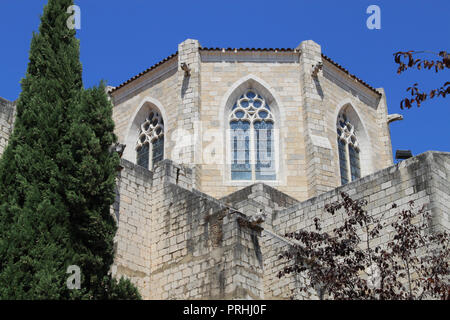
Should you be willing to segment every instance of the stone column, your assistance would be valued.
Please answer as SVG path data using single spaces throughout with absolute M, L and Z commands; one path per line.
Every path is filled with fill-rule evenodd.
M 376 90 L 382 94 L 379 100 L 379 104 L 377 110 L 377 124 L 380 130 L 379 132 L 380 136 L 380 142 L 382 143 L 383 153 L 383 167 L 387 167 L 393 165 L 393 157 L 391 140 L 389 124 L 387 104 L 386 100 L 386 96 L 385 92 L 383 88 L 377 88 Z
M 182 148 L 177 148 L 179 152 L 173 160 L 182 164 L 188 165 L 193 171 L 193 179 L 192 183 L 195 188 L 200 189 L 200 172 L 199 167 L 201 147 L 200 139 L 201 135 L 199 131 L 201 129 L 200 122 L 200 58 L 199 49 L 200 45 L 198 40 L 188 39 L 178 45 L 178 81 L 180 97 L 180 102 L 177 114 L 177 129 L 178 135 L 176 144 L 183 140 Z
M 323 102 L 323 95 L 321 91 L 320 84 L 321 72 L 319 71 L 313 76 L 314 69 L 322 63 L 321 46 L 311 40 L 303 41 L 303 42 L 296 48 L 301 50 L 300 61 L 300 81 L 302 100 L 302 110 L 304 125 L 306 172 L 308 184 L 308 196 L 313 197 L 334 188 L 335 178 L 336 173 L 332 164 L 333 158 L 333 154 L 330 142 L 327 137 L 326 118 L 326 107 Z

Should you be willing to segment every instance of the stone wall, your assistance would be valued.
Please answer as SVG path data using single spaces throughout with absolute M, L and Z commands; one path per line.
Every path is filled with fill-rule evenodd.
M 342 215 L 329 216 L 323 206 L 338 199 L 340 193 L 345 192 L 355 199 L 367 198 L 369 214 L 383 217 L 387 223 L 393 221 L 397 212 L 414 200 L 417 208 L 424 205 L 432 212 L 434 229 L 450 229 L 450 152 L 428 152 L 393 165 L 385 92 L 379 95 L 322 56 L 320 46 L 312 41 L 304 41 L 294 50 L 202 50 L 197 40 L 188 39 L 179 45 L 177 53 L 113 92 L 115 129 L 121 143 L 127 144 L 118 174 L 115 202 L 111 209 L 119 225 L 115 240 L 115 261 L 111 271 L 115 277 L 126 276 L 137 285 L 144 299 L 288 299 L 292 294 L 301 299 L 314 299 L 317 295 L 312 287 L 307 293 L 298 293 L 299 284 L 307 280 L 294 275 L 278 279 L 277 275 L 286 263 L 277 257 L 293 243 L 283 237 L 284 233 L 312 228 L 314 217 L 319 217 L 326 232 L 344 220 Z M 228 123 L 227 109 L 236 97 L 249 88 L 255 89 L 268 100 L 274 111 L 279 132 L 277 181 L 263 183 L 230 181 L 227 177 L 225 134 Z M 338 155 L 336 140 L 336 120 L 339 110 L 350 106 L 358 120 L 359 131 L 363 132 L 361 166 L 363 177 L 340 187 Z M 145 117 L 148 110 L 158 110 L 164 117 L 165 159 L 148 170 L 135 164 L 135 147 L 139 117 Z M 0 98 L 0 154 L 3 153 L 13 127 L 15 112 L 14 103 Z M 389 230 L 374 240 L 374 244 L 386 243 L 392 236 Z M 214 153 L 216 161 L 208 162 L 203 156 Z M 190 69 L 187 73 L 182 67 L 183 62 Z M 322 71 L 313 72 L 322 63 Z
M 361 165 L 362 174 L 367 175 L 392 164 L 392 155 L 384 90 L 380 95 L 323 57 L 321 46 L 311 40 L 303 41 L 296 49 L 284 50 L 257 50 L 203 49 L 197 40 L 188 39 L 179 44 L 177 53 L 114 91 L 112 95 L 115 107 L 113 115 L 116 125 L 116 132 L 121 143 L 128 144 L 123 157 L 132 162 L 136 160 L 135 147 L 139 123 L 135 123 L 141 109 L 151 106 L 160 110 L 164 117 L 165 137 L 164 158 L 189 166 L 193 171 L 193 183 L 196 189 L 218 198 L 225 196 L 258 181 L 231 181 L 227 156 L 230 152 L 227 142 L 228 112 L 237 97 L 247 88 L 256 89 L 272 105 L 276 120 L 275 128 L 279 138 L 275 147 L 278 151 L 275 162 L 278 167 L 276 181 L 263 181 L 299 200 L 305 200 L 318 195 L 340 185 L 336 130 L 336 122 L 339 109 L 351 106 L 360 122 L 358 129 L 365 133 L 362 140 Z M 319 64 L 323 65 L 322 71 L 312 74 Z M 188 67 L 188 73 L 181 67 L 184 63 Z
M 281 234 L 306 228 L 312 225 L 314 217 L 319 217 L 323 222 L 324 230 L 330 229 L 339 221 L 339 217 L 330 217 L 323 209 L 325 204 L 337 201 L 340 193 L 345 192 L 355 199 L 365 198 L 368 202 L 367 209 L 371 214 L 378 216 L 384 214 L 385 219 L 392 219 L 394 214 L 403 208 L 407 207 L 409 201 L 414 200 L 417 208 L 425 204 L 435 218 L 435 225 L 449 229 L 448 215 L 445 211 L 448 207 L 450 167 L 450 153 L 430 151 L 417 156 L 400 162 L 392 166 L 320 195 L 286 209 L 275 211 L 271 227 L 276 233 Z M 393 202 L 397 204 L 398 208 L 392 209 Z M 383 235 L 385 239 L 389 236 Z
M 277 275 L 287 263 L 278 256 L 293 243 L 284 237 L 284 233 L 307 229 L 312 229 L 315 217 L 319 217 L 324 231 L 329 231 L 344 220 L 342 214 L 331 215 L 325 212 L 324 206 L 337 200 L 341 192 L 347 193 L 354 199 L 364 198 L 368 200 L 367 209 L 372 216 L 381 217 L 388 223 L 392 222 L 398 212 L 408 206 L 409 201 L 414 200 L 416 209 L 424 205 L 433 214 L 434 228 L 449 229 L 450 177 L 450 153 L 440 152 L 427 152 L 365 177 L 302 202 L 270 186 L 260 183 L 249 186 L 220 199 L 216 199 L 193 188 L 192 180 L 193 170 L 168 160 L 158 163 L 153 173 L 123 160 L 118 187 L 119 197 L 114 207 L 119 217 L 119 229 L 116 239 L 118 244 L 115 264 L 116 276 L 123 275 L 130 277 L 138 286 L 145 299 L 288 299 L 293 295 L 299 299 L 317 299 L 314 287 L 303 293 L 297 289 L 308 280 L 297 275 L 290 275 L 279 279 Z M 392 230 L 388 229 L 372 242 L 375 246 L 384 243 L 392 238 Z M 397 204 L 398 208 L 392 208 L 393 203 Z
M 357 137 L 361 147 L 360 157 L 362 177 L 392 165 L 393 161 L 390 136 L 387 118 L 388 114 L 385 91 L 382 89 L 377 90 L 383 95 L 378 98 L 371 90 L 357 86 L 355 82 L 348 81 L 350 76 L 332 65 L 325 60 L 323 70 L 319 76 L 320 88 L 324 92 L 322 104 L 326 106 L 324 114 L 326 137 L 330 141 L 332 149 L 332 158 L 331 165 L 335 187 L 340 185 L 340 176 L 339 171 L 338 152 L 336 140 L 336 123 L 338 114 L 341 109 L 347 107 L 352 109 L 359 134 Z M 315 196 L 321 193 L 318 193 L 310 196 Z
M 11 133 L 13 129 L 15 117 L 15 106 L 14 102 L 11 102 L 0 97 L 0 155 L 3 154 L 9 139 Z
M 115 238 L 115 261 L 111 271 L 114 276 L 125 275 L 133 281 L 139 288 L 143 298 L 148 299 L 149 297 L 147 293 L 150 285 L 150 249 L 151 245 L 150 238 L 150 229 L 151 225 L 150 214 L 152 199 L 152 193 L 153 173 L 126 160 L 122 160 L 121 165 L 121 169 L 118 175 L 116 191 L 116 200 L 112 208 L 112 212 L 116 218 L 118 228 Z
M 127 276 L 137 285 L 144 299 L 229 299 L 233 298 L 256 299 L 263 295 L 262 274 L 262 257 L 259 242 L 260 228 L 250 223 L 246 216 L 215 199 L 192 188 L 192 180 L 193 170 L 166 160 L 159 162 L 152 172 L 139 167 L 123 159 L 118 186 L 118 196 L 113 210 L 118 213 L 119 221 L 116 239 L 117 246 L 116 259 L 113 269 L 115 277 Z
M 269 249 L 264 257 L 265 265 L 264 275 L 272 280 L 265 287 L 265 297 L 286 298 L 287 291 L 283 293 L 282 289 L 286 287 L 295 288 L 296 281 L 305 281 L 294 276 L 290 276 L 283 280 L 289 283 L 284 284 L 275 278 L 275 273 L 281 270 L 282 264 L 276 258 L 282 250 L 288 247 L 287 241 L 280 239 L 272 234 L 279 235 L 300 230 L 313 230 L 313 219 L 316 217 L 320 218 L 323 231 L 330 231 L 344 220 L 342 214 L 331 215 L 324 210 L 324 205 L 337 201 L 340 193 L 345 192 L 355 199 L 365 198 L 368 202 L 366 208 L 371 215 L 378 218 L 382 217 L 383 221 L 388 224 L 397 219 L 396 214 L 403 209 L 409 208 L 408 202 L 414 200 L 414 208 L 419 210 L 424 204 L 433 216 L 433 228 L 449 230 L 450 176 L 450 153 L 442 152 L 427 152 L 420 155 L 400 162 L 395 165 L 303 202 L 294 205 L 288 208 L 275 211 L 272 220 L 272 224 L 263 226 L 269 233 L 263 243 L 268 245 Z M 387 227 L 379 237 L 373 240 L 373 246 L 385 243 L 393 238 L 393 229 Z M 309 298 L 313 297 L 315 293 L 311 290 Z M 393 203 L 397 204 L 398 208 L 392 208 Z
M 305 174 L 305 154 L 302 129 L 304 125 L 301 112 L 301 99 L 299 78 L 301 71 L 299 63 L 300 53 L 294 51 L 288 52 L 228 51 L 224 52 L 216 51 L 201 51 L 202 64 L 201 85 L 201 117 L 204 140 L 201 142 L 205 157 L 214 152 L 214 163 L 203 161 L 202 166 L 202 174 L 201 189 L 211 195 L 217 197 L 222 197 L 246 186 L 251 185 L 256 181 L 234 181 L 230 179 L 229 166 L 227 159 L 231 151 L 227 144 L 229 111 L 234 104 L 236 99 L 248 89 L 252 88 L 265 98 L 273 111 L 275 118 L 275 128 L 278 135 L 278 155 L 275 160 L 277 168 L 277 180 L 264 182 L 300 199 L 307 198 L 307 182 Z
M 170 140 L 173 134 L 178 125 L 178 108 L 181 102 L 180 93 L 179 95 L 181 85 L 177 76 L 178 64 L 177 56 L 174 56 L 159 67 L 148 72 L 139 78 L 133 81 L 133 85 L 123 87 L 114 92 L 112 96 L 114 105 L 113 112 L 113 119 L 115 123 L 115 132 L 118 137 L 119 142 L 127 145 L 124 151 L 123 158 L 136 164 L 136 156 L 135 149 L 137 138 L 138 131 L 141 123 L 135 123 L 141 121 L 139 112 L 143 109 L 144 113 L 142 117 L 148 116 L 146 111 L 151 108 L 161 112 L 164 122 L 165 146 L 164 157 L 170 159 L 175 141 Z
M 305 163 L 305 175 L 307 178 L 308 192 L 308 196 L 300 199 L 306 199 L 326 191 L 337 185 L 334 172 L 337 172 L 334 165 L 337 158 L 333 157 L 332 146 L 327 136 L 327 128 L 326 113 L 330 106 L 323 103 L 324 96 L 332 94 L 332 92 L 325 92 L 321 87 L 321 81 L 318 77 L 314 77 L 312 73 L 322 61 L 321 52 L 321 46 L 312 41 L 304 41 L 298 47 L 302 53 L 300 59 L 301 67 L 302 71 L 300 77 L 302 104 L 303 136 Z
M 239 209 L 250 217 L 263 213 L 265 222 L 262 225 L 263 229 L 261 233 L 261 249 L 263 261 L 263 271 L 262 280 L 264 289 L 260 299 L 285 299 L 289 298 L 294 294 L 296 299 L 312 299 L 316 298 L 315 291 L 311 289 L 309 292 L 298 292 L 299 283 L 307 280 L 297 275 L 288 275 L 280 279 L 277 275 L 280 270 L 286 265 L 286 261 L 279 259 L 279 254 L 288 249 L 293 243 L 281 235 L 274 232 L 272 228 L 272 221 L 277 212 L 300 204 L 299 201 L 271 187 L 261 183 L 259 183 L 240 190 L 228 196 L 221 199 L 229 205 Z M 290 222 L 295 223 L 301 218 L 299 217 Z

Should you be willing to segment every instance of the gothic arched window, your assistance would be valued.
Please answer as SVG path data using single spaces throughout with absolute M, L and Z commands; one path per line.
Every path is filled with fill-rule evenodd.
M 270 106 L 267 104 L 265 99 L 254 90 L 250 89 L 238 98 L 231 110 L 229 120 L 231 137 L 230 141 L 231 145 L 231 180 L 276 180 L 274 137 L 274 118 Z
M 164 121 L 159 111 L 152 110 L 140 126 L 138 138 L 136 145 L 137 164 L 148 169 L 154 166 L 155 163 L 163 159 L 164 153 Z
M 337 138 L 341 181 L 342 185 L 361 177 L 360 160 L 360 149 L 357 138 L 355 134 L 355 127 L 350 122 L 344 112 L 338 116 L 337 127 Z

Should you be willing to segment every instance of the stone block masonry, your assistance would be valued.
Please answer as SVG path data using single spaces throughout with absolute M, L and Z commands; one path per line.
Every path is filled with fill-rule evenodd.
M 149 298 L 145 294 L 150 285 L 150 240 L 150 220 L 149 209 L 152 202 L 152 195 L 153 173 L 139 166 L 133 164 L 123 159 L 121 169 L 118 175 L 116 193 L 116 200 L 112 208 L 113 214 L 115 215 L 118 228 L 115 238 L 115 262 L 112 268 L 113 275 L 125 275 L 133 281 L 139 288 L 143 298 Z
M 383 214 L 386 221 L 393 221 L 396 212 L 407 206 L 409 200 L 414 200 L 417 208 L 424 205 L 431 211 L 435 228 L 449 228 L 449 202 L 450 153 L 440 152 L 427 152 L 302 202 L 272 187 L 259 183 L 249 186 L 220 199 L 216 199 L 193 188 L 192 181 L 193 169 L 167 160 L 159 162 L 152 173 L 123 159 L 118 186 L 119 197 L 114 207 L 119 216 L 119 230 L 116 237 L 117 249 L 115 266 L 116 276 L 125 275 L 137 284 L 144 298 L 149 299 L 289 299 L 293 293 L 297 299 L 317 299 L 314 287 L 308 292 L 299 292 L 298 287 L 307 280 L 294 274 L 280 279 L 276 276 L 286 263 L 277 257 L 293 243 L 283 237 L 285 233 L 312 227 L 314 218 L 319 217 L 326 232 L 344 220 L 339 215 L 331 216 L 326 213 L 323 206 L 337 200 L 340 192 L 347 192 L 353 199 L 366 198 L 369 213 L 376 216 Z M 389 231 L 379 236 L 378 243 L 389 241 Z M 399 207 L 392 210 L 393 202 Z
M 154 172 L 147 171 L 123 159 L 118 186 L 118 198 L 114 207 L 119 217 L 119 228 L 116 238 L 116 260 L 113 268 L 115 276 L 126 276 L 136 283 L 145 299 L 229 299 L 233 298 L 250 299 L 257 299 L 263 294 L 262 277 L 262 257 L 259 242 L 261 227 L 249 222 L 246 216 L 221 202 L 192 188 L 192 170 L 169 160 L 162 161 L 154 168 Z
M 275 211 L 272 223 L 272 229 L 279 234 L 300 230 L 313 224 L 312 218 L 326 216 L 324 209 L 325 204 L 337 201 L 340 193 L 345 192 L 355 199 L 365 198 L 368 202 L 366 209 L 376 215 L 380 215 L 386 212 L 384 219 L 391 219 L 393 214 L 406 207 L 411 199 L 419 209 L 424 203 L 432 214 L 435 228 L 449 228 L 448 196 L 450 192 L 449 184 L 450 172 L 450 153 L 442 152 L 427 152 L 415 157 L 402 161 L 397 164 L 315 197 L 285 209 Z M 331 229 L 336 222 L 322 220 L 324 225 Z M 398 205 L 398 209 L 392 209 L 393 202 Z M 334 220 L 334 216 L 328 218 Z
M 321 46 L 311 40 L 302 41 L 295 49 L 223 49 L 202 47 L 198 40 L 187 39 L 178 45 L 176 54 L 169 57 L 135 78 L 110 91 L 114 102 L 113 117 L 116 124 L 115 130 L 120 142 L 127 144 L 123 157 L 135 164 L 137 135 L 144 116 L 150 115 L 150 109 L 161 113 L 164 119 L 164 158 L 187 165 L 193 170 L 192 183 L 194 188 L 220 199 L 259 180 L 231 180 L 229 157 L 231 153 L 229 139 L 230 111 L 237 100 L 246 90 L 252 89 L 262 96 L 272 109 L 276 134 L 279 138 L 274 149 L 276 179 L 265 183 L 299 200 L 305 200 L 340 186 L 336 125 L 338 112 L 345 108 L 353 110 L 358 123 L 358 140 L 361 146 L 361 172 L 363 176 L 392 165 L 392 154 L 386 101 L 384 91 L 379 92 L 356 80 L 323 55 Z
M 289 294 L 296 293 L 296 284 L 305 280 L 293 275 L 280 279 L 275 277 L 277 271 L 281 270 L 282 265 L 276 257 L 289 246 L 288 241 L 280 239 L 280 235 L 305 229 L 312 230 L 315 216 L 320 218 L 323 231 L 328 232 L 343 221 L 343 217 L 337 214 L 333 216 L 325 212 L 324 206 L 337 200 L 341 192 L 348 193 L 354 200 L 363 198 L 368 201 L 366 208 L 371 215 L 378 217 L 383 216 L 383 220 L 389 224 L 396 219 L 396 214 L 402 210 L 408 208 L 409 201 L 414 201 L 416 210 L 426 205 L 426 210 L 430 211 L 433 219 L 433 230 L 439 230 L 445 229 L 449 232 L 450 176 L 450 153 L 442 152 L 428 152 L 400 162 L 395 165 L 308 200 L 274 212 L 271 225 L 264 225 L 263 242 L 264 246 L 268 248 L 264 257 L 266 263 L 264 273 L 266 285 L 265 290 L 266 297 L 285 298 L 287 293 L 283 293 L 283 288 L 290 287 Z M 384 229 L 378 238 L 374 240 L 376 245 L 385 243 L 392 238 L 393 230 L 388 227 Z M 305 299 L 315 298 L 316 293 L 312 290 L 309 295 L 297 293 L 296 298 Z M 392 208 L 393 203 L 397 204 L 398 208 Z
M 397 115 L 389 115 L 384 90 L 371 87 L 322 53 L 322 46 L 311 40 L 302 41 L 295 49 L 203 48 L 197 40 L 187 39 L 178 45 L 178 51 L 122 84 L 109 89 L 118 141 L 126 145 L 117 178 L 116 198 L 111 210 L 119 225 L 115 240 L 115 261 L 111 270 L 115 277 L 126 276 L 136 284 L 145 299 L 288 299 L 293 294 L 300 299 L 317 299 L 314 289 L 301 293 L 297 290 L 306 280 L 293 275 L 278 280 L 277 275 L 285 262 L 277 258 L 279 254 L 293 244 L 282 236 L 286 233 L 312 227 L 314 218 L 319 217 L 326 232 L 344 220 L 340 215 L 329 217 L 323 206 L 338 199 L 340 192 L 347 192 L 353 199 L 366 198 L 370 214 L 384 217 L 388 222 L 413 199 L 418 206 L 426 205 L 433 215 L 433 229 L 449 229 L 450 189 L 450 153 L 431 151 L 393 165 L 389 124 Z M 257 93 L 270 108 L 270 117 L 266 116 L 273 126 L 274 147 L 270 149 L 271 161 L 276 167 L 272 180 L 258 180 L 255 163 L 250 163 L 253 178 L 246 180 L 233 180 L 231 173 L 234 153 L 230 138 L 232 111 L 249 91 Z M 143 123 L 156 114 L 161 121 L 163 149 L 153 149 L 153 141 L 149 147 L 150 171 L 137 165 L 137 140 L 142 131 L 149 131 Z M 15 104 L 0 97 L 0 155 L 4 150 L 13 127 L 15 112 Z M 338 135 L 344 115 L 348 118 L 347 133 L 359 155 L 352 165 L 348 149 L 338 151 Z M 342 186 L 340 173 L 346 169 L 362 177 Z M 387 231 L 375 240 L 381 243 L 389 240 L 391 233 Z M 258 158 L 256 153 L 249 150 L 249 160 Z M 250 132 L 249 141 L 254 140 L 254 127 Z M 400 206 L 392 211 L 393 202 Z

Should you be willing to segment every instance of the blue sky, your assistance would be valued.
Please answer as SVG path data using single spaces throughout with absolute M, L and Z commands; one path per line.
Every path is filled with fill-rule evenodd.
M 450 51 L 450 0 L 423 1 L 411 0 L 381 1 L 371 0 L 325 1 L 299 0 L 295 1 L 195 0 L 186 1 L 104 0 L 74 0 L 81 9 L 81 28 L 78 32 L 78 37 L 81 41 L 81 55 L 84 83 L 87 88 L 104 79 L 112 86 L 119 84 L 176 51 L 177 44 L 188 38 L 198 39 L 203 47 L 296 47 L 301 41 L 311 39 L 319 43 L 325 54 L 374 87 L 382 87 L 386 90 L 389 112 L 402 114 L 405 120 L 391 123 L 392 149 L 411 149 L 414 155 L 429 150 L 450 151 L 450 97 L 427 101 L 419 108 L 400 110 L 400 101 L 406 94 L 406 88 L 415 82 L 428 91 L 448 81 L 449 70 L 438 74 L 428 71 L 411 71 L 397 76 L 393 52 L 412 50 Z M 0 0 L 0 96 L 14 101 L 20 93 L 20 79 L 25 75 L 28 59 L 28 53 L 32 32 L 38 29 L 40 16 L 46 0 Z M 370 30 L 366 27 L 367 7 L 374 4 L 381 8 L 381 30 Z

